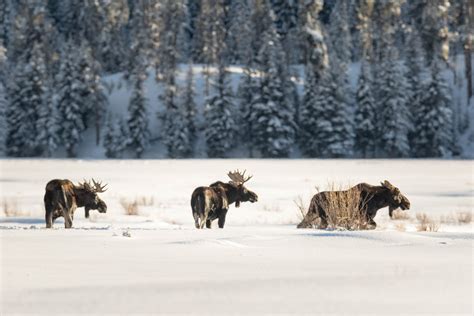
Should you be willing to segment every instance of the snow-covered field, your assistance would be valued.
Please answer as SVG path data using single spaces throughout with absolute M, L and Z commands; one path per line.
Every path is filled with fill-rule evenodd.
M 474 163 L 468 160 L 184 160 L 105 161 L 85 160 L 0 160 L 0 202 L 9 208 L 9 216 L 0 214 L 0 314 L 172 314 L 428 314 L 452 314 L 471 315 L 473 311 L 473 224 L 457 223 L 457 213 L 474 211 Z M 317 186 L 324 190 L 328 183 L 355 184 L 362 181 L 375 184 L 387 178 L 411 200 L 410 220 L 390 220 L 386 210 L 381 210 L 375 219 L 378 225 L 377 230 L 357 232 L 295 229 L 299 216 L 294 200 L 300 196 L 307 205 Z M 195 187 L 226 179 L 226 171 L 236 168 L 246 169 L 255 176 L 246 186 L 260 195 L 258 204 L 243 203 L 239 209 L 231 208 L 224 230 L 195 230 L 189 204 L 190 194 Z M 108 182 L 110 189 L 101 195 L 108 205 L 107 214 L 93 213 L 87 221 L 81 208 L 76 213 L 73 230 L 65 230 L 61 219 L 57 221 L 53 230 L 44 229 L 42 198 L 46 182 L 53 178 L 68 178 L 76 182 L 91 177 Z M 426 213 L 440 224 L 438 232 L 417 232 L 416 213 Z M 125 215 L 121 200 L 145 201 L 137 216 Z

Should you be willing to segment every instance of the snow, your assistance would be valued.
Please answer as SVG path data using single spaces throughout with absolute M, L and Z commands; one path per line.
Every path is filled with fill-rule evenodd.
M 0 314 L 168 314 L 406 314 L 472 314 L 473 277 L 472 252 L 474 235 L 471 224 L 441 224 L 438 233 L 416 232 L 415 213 L 426 213 L 434 219 L 461 211 L 473 212 L 474 208 L 474 163 L 469 160 L 156 160 L 21 160 L 0 160 L 0 201 L 16 202 L 19 216 L 7 217 L 0 215 Z M 295 226 L 299 219 L 294 200 L 300 196 L 307 205 L 317 186 L 324 190 L 328 183 L 355 184 L 362 181 L 375 184 L 387 179 L 397 186 L 411 200 L 410 221 L 390 221 L 387 210 L 381 210 L 375 219 L 378 225 L 376 231 L 357 231 L 297 230 Z M 231 206 L 224 230 L 194 230 L 189 202 L 192 189 L 225 178 L 226 171 L 237 168 L 244 169 L 254 176 L 246 186 L 260 195 L 257 203 L 243 203 L 239 209 Z M 106 215 L 92 211 L 91 219 L 85 219 L 81 208 L 76 213 L 73 230 L 65 230 L 63 220 L 58 220 L 52 230 L 45 230 L 42 197 L 46 181 L 57 177 L 80 181 L 85 177 L 103 180 L 109 184 L 109 190 L 100 195 L 109 206 Z M 153 200 L 141 208 L 138 216 L 125 216 L 119 200 L 141 198 Z M 405 222 L 406 232 L 398 231 L 395 224 Z

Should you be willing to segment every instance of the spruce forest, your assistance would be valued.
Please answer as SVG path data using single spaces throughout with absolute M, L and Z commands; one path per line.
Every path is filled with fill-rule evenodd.
M 90 157 L 89 152 L 99 153 L 93 158 L 233 158 L 298 158 L 302 157 L 337 158 L 468 157 L 474 142 L 474 114 L 472 60 L 473 56 L 474 4 L 467 0 L 114 0 L 0 0 L 0 153 L 6 157 Z

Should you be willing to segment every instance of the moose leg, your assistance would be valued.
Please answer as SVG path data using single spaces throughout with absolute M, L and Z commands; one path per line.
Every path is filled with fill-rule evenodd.
M 52 228 L 53 220 L 53 212 L 54 211 L 47 209 L 45 214 L 46 228 Z
M 218 220 L 218 225 L 220 229 L 224 228 L 225 222 L 226 217 L 227 209 L 222 209 L 222 211 L 219 215 Z
M 63 208 L 63 215 L 65 222 L 65 228 L 68 229 L 72 227 L 72 220 L 71 216 L 70 211 Z
M 369 218 L 368 221 L 368 229 L 372 230 L 376 228 L 377 224 L 376 223 L 373 219 L 374 218 Z
M 207 219 L 207 216 L 203 215 L 201 215 L 200 218 L 200 226 L 199 224 L 200 228 L 199 226 L 200 229 L 204 229 Z
M 199 215 L 195 212 L 193 212 L 193 215 L 195 223 L 195 227 L 198 229 L 200 228 L 199 219 Z
M 85 207 L 85 218 L 89 218 L 89 211 L 90 211 L 88 207 Z
M 206 222 L 206 228 L 211 229 L 212 227 L 212 221 L 209 219 L 207 219 Z
M 320 223 L 319 228 L 321 229 L 325 229 L 328 227 L 327 216 L 326 212 L 325 211 L 322 207 L 318 205 L 317 207 L 318 211 L 318 214 L 320 219 Z

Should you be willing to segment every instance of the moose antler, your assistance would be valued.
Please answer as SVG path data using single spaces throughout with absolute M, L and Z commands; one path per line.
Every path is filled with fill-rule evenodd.
M 102 181 L 98 182 L 96 182 L 93 178 L 92 181 L 94 185 L 94 186 L 93 190 L 97 193 L 101 193 L 106 191 L 107 190 L 106 188 L 107 184 L 103 185 L 102 186 Z
M 229 171 L 228 173 L 228 177 L 232 180 L 231 181 L 237 184 L 243 184 L 251 179 L 254 176 L 249 176 L 245 177 L 245 175 L 246 169 L 242 174 L 237 168 L 237 170 L 233 172 Z

